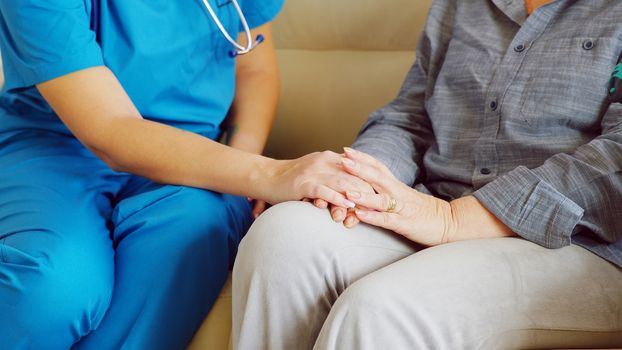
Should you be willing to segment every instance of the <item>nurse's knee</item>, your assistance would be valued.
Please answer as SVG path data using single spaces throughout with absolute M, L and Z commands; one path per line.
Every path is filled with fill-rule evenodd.
M 151 221 L 148 225 L 154 226 L 144 229 L 145 233 L 157 232 L 160 237 L 159 242 L 168 252 L 171 258 L 170 262 L 185 265 L 192 265 L 204 267 L 207 263 L 212 264 L 222 264 L 226 268 L 235 255 L 242 234 L 247 230 L 251 220 L 248 203 L 244 203 L 245 199 L 194 188 L 184 187 L 178 192 L 176 200 L 170 203 L 169 212 L 160 216 L 165 222 Z
M 0 316 L 0 336 L 4 341 L 8 339 L 9 344 L 17 342 L 21 337 L 28 337 L 28 347 L 37 348 L 62 344 L 67 347 L 80 338 L 95 329 L 103 317 L 109 305 L 112 294 L 113 278 L 113 266 L 104 266 L 97 252 L 84 253 L 90 249 L 83 247 L 75 247 L 61 240 L 56 244 L 41 250 L 41 254 L 34 254 L 9 245 L 2 245 L 2 259 L 0 263 L 0 303 L 11 307 L 3 307 Z

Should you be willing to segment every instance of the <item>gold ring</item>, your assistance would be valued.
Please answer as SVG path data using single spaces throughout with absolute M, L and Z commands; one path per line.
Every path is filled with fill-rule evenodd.
M 393 198 L 391 197 L 389 201 L 389 204 L 387 209 L 386 210 L 387 212 L 391 212 L 395 211 L 397 205 L 397 201 Z

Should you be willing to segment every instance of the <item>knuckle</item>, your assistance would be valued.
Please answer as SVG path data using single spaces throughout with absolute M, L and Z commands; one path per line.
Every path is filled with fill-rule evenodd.
M 336 181 L 335 186 L 336 184 L 337 188 L 342 189 L 347 188 L 348 184 L 348 183 L 345 179 L 341 178 L 338 178 Z
M 360 200 L 361 204 L 365 204 L 369 202 L 370 197 L 370 194 L 363 192 L 359 192 L 360 197 L 359 198 L 359 202 Z
M 311 173 L 312 171 L 311 169 L 319 167 L 323 164 L 323 161 L 321 156 L 317 156 L 319 157 L 315 157 L 310 161 L 309 166 L 310 167 L 306 167 L 303 171 L 303 173 Z
M 321 156 L 325 159 L 329 159 L 333 157 L 334 155 L 335 154 L 331 151 L 327 150 L 321 152 Z
M 367 168 L 363 170 L 362 169 L 361 173 L 365 178 L 368 181 L 375 181 L 377 178 L 375 169 L 371 168 Z
M 366 193 L 374 193 L 374 189 L 372 185 L 367 182 L 363 181 L 362 181 L 360 185 L 361 192 Z
M 382 171 L 381 173 L 380 169 L 376 168 L 372 170 L 373 174 L 373 177 L 376 179 L 380 180 L 382 177 Z
M 321 193 L 321 189 L 320 189 L 319 185 L 313 185 L 310 190 L 310 193 L 313 198 L 317 198 L 319 197 Z
M 358 190 L 364 192 L 368 192 L 371 187 L 368 183 L 358 178 L 354 177 L 353 176 L 352 186 L 356 188 Z
M 389 208 L 390 203 L 391 199 L 389 195 L 385 193 L 382 193 L 380 197 L 381 204 L 383 209 L 388 208 Z
M 384 214 L 380 217 L 382 217 L 382 222 L 384 226 L 389 226 L 390 224 L 390 219 L 388 215 Z

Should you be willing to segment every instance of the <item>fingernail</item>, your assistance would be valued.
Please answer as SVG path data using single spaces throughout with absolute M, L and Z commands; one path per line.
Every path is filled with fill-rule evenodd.
M 331 215 L 335 221 L 343 221 L 342 217 L 343 215 L 343 213 L 341 209 L 337 207 L 335 207 L 331 209 Z
M 353 191 L 352 192 L 348 191 L 346 194 L 348 198 L 356 199 L 360 199 L 361 198 L 361 194 L 359 192 Z
M 357 151 L 349 147 L 345 147 L 343 148 L 345 153 L 356 154 Z
M 344 224 L 347 228 L 351 228 L 353 226 L 354 222 L 353 218 L 351 217 L 349 217 L 345 219 Z
M 354 168 L 356 165 L 357 164 L 353 161 L 347 158 L 343 158 L 345 159 L 342 159 L 342 163 L 346 166 L 352 168 Z
M 356 204 L 353 202 L 346 199 L 345 200 L 344 198 L 343 203 L 346 208 L 355 208 Z

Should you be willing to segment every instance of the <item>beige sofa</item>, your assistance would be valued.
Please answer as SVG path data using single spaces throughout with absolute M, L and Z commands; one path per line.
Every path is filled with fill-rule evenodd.
M 416 42 L 422 29 L 431 0 L 369 0 L 347 1 L 319 0 L 290 0 L 285 5 L 283 11 L 275 22 L 274 31 L 282 77 L 281 101 L 277 117 L 266 151 L 268 155 L 279 158 L 291 158 L 315 151 L 329 149 L 337 151 L 353 141 L 360 127 L 370 112 L 390 101 L 395 95 L 414 58 Z M 229 281 L 207 319 L 196 335 L 189 349 L 226 349 L 229 345 L 231 326 L 231 285 Z

